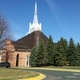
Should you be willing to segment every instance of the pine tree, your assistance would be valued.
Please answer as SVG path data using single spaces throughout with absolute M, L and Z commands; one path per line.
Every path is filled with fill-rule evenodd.
M 60 54 L 57 50 L 56 53 L 54 56 L 54 66 L 63 66 L 64 64 L 64 59 L 62 55 L 61 56 L 61 52 Z
M 77 45 L 76 49 L 77 53 L 77 66 L 80 66 L 80 44 L 78 42 Z
M 69 42 L 68 55 L 69 65 L 74 66 L 77 64 L 77 58 L 76 47 L 72 38 L 71 38 Z
M 36 59 L 37 57 L 37 66 L 44 66 L 45 64 L 45 49 L 43 41 L 41 40 L 37 49 L 37 54 Z
M 58 40 L 58 45 L 56 50 L 57 50 L 54 56 L 54 65 L 57 66 L 63 66 L 65 63 L 66 57 L 65 53 L 66 55 L 65 48 L 63 48 L 67 46 L 64 46 L 64 39 L 62 37 L 59 42 Z
M 65 61 L 67 60 L 67 56 L 68 50 L 68 43 L 66 39 L 63 39 L 63 41 L 62 45 L 64 49 L 64 53 Z
M 36 65 L 36 53 L 37 55 L 36 51 L 36 47 L 34 46 L 32 49 L 29 60 L 30 64 L 30 66 L 35 67 Z
M 68 48 L 68 44 L 66 39 L 63 39 L 61 36 L 61 39 L 60 39 L 58 47 L 60 46 L 60 51 L 58 48 L 59 51 L 62 55 L 65 61 L 67 60 L 67 56 Z
M 62 66 L 66 63 L 67 57 L 66 59 L 68 48 L 68 44 L 66 39 L 62 39 L 64 38 L 62 36 L 59 42 L 58 40 L 58 45 L 56 49 L 57 50 L 55 55 L 54 58 L 54 63 L 55 61 L 54 65 L 61 66 Z
M 54 58 L 55 50 L 53 40 L 50 34 L 46 47 L 46 61 L 47 65 L 53 65 L 54 63 Z

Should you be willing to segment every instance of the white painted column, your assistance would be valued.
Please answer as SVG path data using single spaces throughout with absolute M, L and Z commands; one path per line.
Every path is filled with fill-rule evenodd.
M 29 66 L 29 55 L 28 57 L 28 68 Z
M 25 66 L 28 66 L 29 68 L 29 56 L 27 54 Z
M 0 63 L 1 61 L 1 55 L 0 57 Z
M 26 56 L 25 66 L 27 66 L 27 58 Z

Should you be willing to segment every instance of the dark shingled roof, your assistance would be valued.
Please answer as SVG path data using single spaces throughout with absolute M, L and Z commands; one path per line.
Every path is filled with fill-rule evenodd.
M 44 45 L 46 45 L 46 44 L 48 40 L 48 39 L 42 32 L 38 31 L 36 31 L 32 32 L 32 33 L 25 36 L 21 38 L 16 41 L 12 41 L 11 44 L 13 44 L 16 51 L 32 51 L 30 50 L 34 47 L 32 46 L 36 46 L 36 42 L 37 36 L 39 37 L 39 41 L 42 39 L 44 41 Z M 54 43 L 55 47 L 57 46 L 57 43 Z
M 24 45 L 24 43 L 23 42 L 11 41 L 11 44 L 14 45 L 15 50 L 18 51 L 27 51 L 28 47 Z
M 40 42 L 41 38 L 43 40 L 45 45 L 46 45 L 46 44 L 48 40 L 48 39 L 42 32 L 38 31 L 36 31 L 32 32 L 32 33 L 25 36 L 20 39 L 19 38 L 16 42 L 23 44 L 23 45 L 29 47 L 27 48 L 32 49 L 35 44 L 36 47 L 36 39 L 38 35 L 39 39 Z

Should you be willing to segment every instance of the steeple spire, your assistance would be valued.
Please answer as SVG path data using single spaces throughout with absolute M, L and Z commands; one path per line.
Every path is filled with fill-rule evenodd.
M 34 15 L 37 15 L 37 2 L 35 2 L 35 11 Z
M 37 2 L 35 2 L 35 6 L 34 15 L 33 23 L 39 24 L 38 23 L 37 12 Z
M 35 31 L 41 31 L 41 23 L 38 23 L 37 10 L 37 2 L 35 2 L 35 3 L 34 16 L 34 17 L 32 25 L 30 21 L 29 26 L 29 30 L 27 34 L 25 35 L 27 35 Z

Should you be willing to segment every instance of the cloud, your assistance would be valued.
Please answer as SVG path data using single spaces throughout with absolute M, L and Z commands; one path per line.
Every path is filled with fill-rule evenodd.
M 45 1 L 49 7 L 50 10 L 58 25 L 62 30 L 64 28 L 62 24 L 62 20 L 63 21 L 58 15 L 59 11 L 58 13 L 58 6 L 56 6 L 56 2 L 55 4 L 54 0 L 45 0 Z
M 51 11 L 52 12 L 56 10 L 56 7 L 53 1 L 55 0 L 45 0 L 49 7 Z
M 56 21 L 58 21 L 57 10 L 57 6 L 55 4 L 54 0 L 45 0 L 45 1 L 49 7 L 50 10 L 52 14 Z

